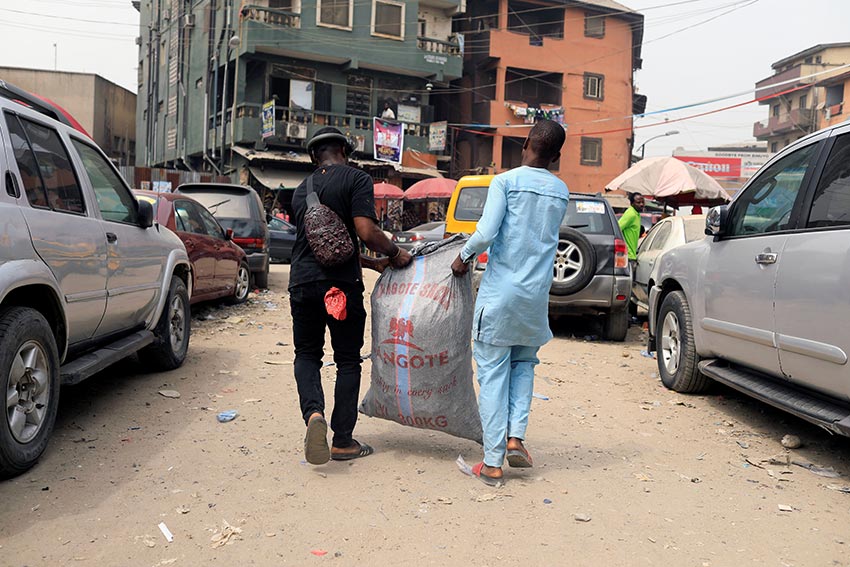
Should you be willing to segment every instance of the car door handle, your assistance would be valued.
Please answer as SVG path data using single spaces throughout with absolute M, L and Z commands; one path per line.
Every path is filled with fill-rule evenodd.
M 758 264 L 766 265 L 771 264 L 775 264 L 778 258 L 778 254 L 774 253 L 769 253 L 765 252 L 756 255 L 755 262 Z
M 185 240 L 184 243 L 187 248 L 194 247 L 195 245 L 195 241 L 193 240 Z
M 118 239 L 117 235 L 116 234 L 111 232 L 107 232 L 106 234 L 107 242 L 110 243 L 116 243 Z

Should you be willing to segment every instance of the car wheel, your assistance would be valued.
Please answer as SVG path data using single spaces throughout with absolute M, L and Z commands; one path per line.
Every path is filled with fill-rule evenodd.
M 264 272 L 259 272 L 253 273 L 254 283 L 258 288 L 263 289 L 268 288 L 269 271 L 267 266 Z
M 150 360 L 153 366 L 159 370 L 172 370 L 181 366 L 186 358 L 189 343 L 191 322 L 188 292 L 184 282 L 178 276 L 173 276 L 171 284 L 162 314 L 154 332 L 156 337 L 155 342 L 144 350 L 148 357 L 142 360 Z
M 669 294 L 664 298 L 658 315 L 657 336 L 658 351 L 657 356 L 659 371 L 663 384 L 669 389 L 682 393 L 698 393 L 706 390 L 710 383 L 709 379 L 700 373 L 698 366 L 699 358 L 696 352 L 693 333 L 691 312 L 684 292 L 676 291 Z
M 570 295 L 584 289 L 592 279 L 595 273 L 597 261 L 595 250 L 584 234 L 572 228 L 561 228 L 559 240 L 554 261 L 554 269 L 553 282 L 551 286 L 551 293 L 555 295 Z
M 33 466 L 45 450 L 55 423 L 58 406 L 60 381 L 58 348 L 51 327 L 41 313 L 31 308 L 11 307 L 0 311 L 0 382 L 4 387 L 6 404 L 3 418 L 0 424 L 0 478 L 9 478 L 20 474 Z
M 252 281 L 251 273 L 247 263 L 244 262 L 240 264 L 237 273 L 234 294 L 230 300 L 230 304 L 241 304 L 246 302 L 250 294 Z
M 604 321 L 603 330 L 603 338 L 607 340 L 620 342 L 624 341 L 627 335 L 629 324 L 629 313 L 626 309 L 618 311 L 613 311 L 608 313 Z

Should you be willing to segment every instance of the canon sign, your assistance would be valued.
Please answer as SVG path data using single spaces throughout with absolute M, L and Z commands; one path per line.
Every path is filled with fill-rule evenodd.
M 713 177 L 726 178 L 737 178 L 741 177 L 741 158 L 732 157 L 699 156 L 689 155 L 674 155 L 674 157 L 700 170 Z

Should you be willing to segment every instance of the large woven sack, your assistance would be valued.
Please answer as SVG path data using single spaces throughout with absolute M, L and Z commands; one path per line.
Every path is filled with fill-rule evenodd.
M 454 277 L 450 267 L 465 242 L 464 238 L 457 236 L 450 239 L 425 245 L 414 251 L 414 261 L 407 268 L 386 270 L 378 280 L 371 297 L 372 329 L 372 371 L 370 388 L 360 406 L 360 412 L 368 416 L 383 418 L 408 426 L 439 431 L 481 443 L 482 430 L 473 383 L 471 335 L 474 302 L 469 274 L 461 278 Z

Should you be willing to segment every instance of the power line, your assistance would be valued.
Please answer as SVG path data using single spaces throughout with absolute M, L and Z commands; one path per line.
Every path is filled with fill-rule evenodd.
M 0 11 L 3 11 L 30 16 L 35 16 L 44 18 L 76 21 L 90 23 L 116 25 L 130 26 L 132 27 L 139 28 L 138 24 L 134 24 L 123 22 L 96 20 L 55 15 L 32 12 L 21 10 L 6 8 L 0 8 Z

